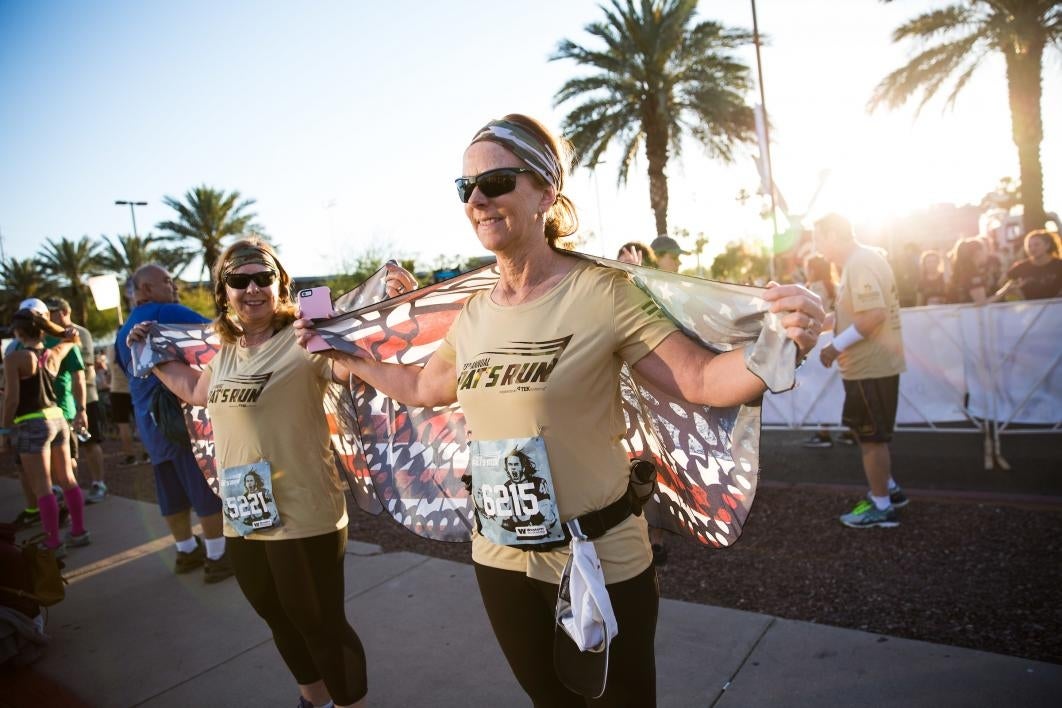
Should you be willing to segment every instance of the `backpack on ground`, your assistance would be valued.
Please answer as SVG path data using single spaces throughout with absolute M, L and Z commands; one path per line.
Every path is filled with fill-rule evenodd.
M 12 595 L 23 600 L 31 601 L 45 607 L 55 605 L 65 598 L 65 585 L 67 581 L 62 577 L 60 563 L 53 550 L 43 547 L 41 543 L 45 537 L 43 533 L 15 545 L 21 555 L 24 574 L 24 582 L 20 583 L 23 587 L 10 587 L 6 585 L 0 585 L 0 589 L 10 600 Z M 3 602 L 9 606 L 15 606 L 13 602 Z M 18 577 L 5 574 L 5 580 L 9 577 Z

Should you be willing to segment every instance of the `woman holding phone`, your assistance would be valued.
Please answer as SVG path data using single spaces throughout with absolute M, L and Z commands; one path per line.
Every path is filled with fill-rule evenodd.
M 348 523 L 345 500 L 333 459 L 322 401 L 333 374 L 330 359 L 300 348 L 290 330 L 298 312 L 291 296 L 291 279 L 268 243 L 254 237 L 230 244 L 214 266 L 215 300 L 219 313 L 214 325 L 223 345 L 201 373 L 180 362 L 167 362 L 155 368 L 156 375 L 171 391 L 186 402 L 207 407 L 213 425 L 218 478 L 226 514 L 227 551 L 242 593 L 271 629 L 278 650 L 300 688 L 300 707 L 360 705 L 367 691 L 365 656 L 360 640 L 345 616 L 343 562 Z M 405 271 L 388 279 L 388 296 L 415 286 L 417 282 Z M 141 324 L 130 333 L 130 341 L 145 337 L 149 323 Z M 247 493 L 247 478 L 255 479 L 254 494 Z
M 474 460 L 501 460 L 508 450 L 518 449 L 536 458 L 535 476 L 546 480 L 562 522 L 598 514 L 604 532 L 593 541 L 619 630 L 609 647 L 607 684 L 595 705 L 655 705 L 654 641 L 659 593 L 644 519 L 623 508 L 629 480 L 629 461 L 620 441 L 624 430 L 618 379 L 624 361 L 664 392 L 709 405 L 729 406 L 755 399 L 765 391 L 764 383 L 746 369 L 742 350 L 716 355 L 683 335 L 621 271 L 568 255 L 556 242 L 577 230 L 575 207 L 563 193 L 569 150 L 536 120 L 515 113 L 481 127 L 464 152 L 462 176 L 456 180 L 458 195 L 480 244 L 496 255 L 500 276 L 492 290 L 473 294 L 453 323 L 443 343 L 423 367 L 383 363 L 330 350 L 336 375 L 353 374 L 396 400 L 413 406 L 438 406 L 461 402 L 470 441 L 473 496 L 505 471 L 499 464 L 479 468 Z M 506 546 L 500 508 L 494 517 L 485 505 L 476 514 L 483 531 L 473 535 L 472 556 L 479 588 L 493 631 L 520 685 L 536 706 L 584 705 L 584 697 L 568 689 L 554 669 L 555 608 L 560 577 L 570 553 L 550 535 L 550 529 Z M 777 286 L 765 294 L 803 354 L 814 347 L 824 314 L 815 296 L 799 286 Z M 491 367 L 518 366 L 536 356 L 551 364 L 545 380 L 526 386 L 484 377 L 458 377 L 468 364 L 489 357 Z M 295 323 L 300 341 L 309 342 L 314 324 L 305 318 Z

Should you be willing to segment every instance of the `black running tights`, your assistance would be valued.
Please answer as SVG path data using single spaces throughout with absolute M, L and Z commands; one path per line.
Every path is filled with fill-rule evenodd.
M 558 589 L 557 585 L 529 578 L 522 573 L 475 564 L 476 576 L 487 613 L 495 635 L 517 680 L 537 708 L 577 706 L 611 707 L 616 706 L 654 707 L 656 701 L 655 636 L 659 602 L 659 588 L 654 566 L 633 578 L 606 586 L 620 631 L 611 644 L 606 692 L 598 699 L 586 699 L 564 687 L 553 669 L 554 616 Z
M 359 638 L 347 620 L 344 608 L 343 556 L 346 543 L 346 528 L 326 535 L 299 539 L 268 541 L 227 538 L 227 550 L 241 590 L 254 609 L 268 624 L 279 652 L 297 682 L 304 685 L 323 680 L 332 700 L 338 704 L 353 704 L 367 694 L 367 683 L 365 654 Z

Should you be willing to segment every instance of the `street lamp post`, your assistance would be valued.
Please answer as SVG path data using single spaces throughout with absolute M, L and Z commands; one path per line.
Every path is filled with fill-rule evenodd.
M 132 219 L 133 229 L 133 234 L 135 238 L 138 238 L 135 216 L 135 206 L 142 206 L 147 205 L 147 201 L 136 201 L 116 200 L 114 205 L 127 205 L 129 206 Z

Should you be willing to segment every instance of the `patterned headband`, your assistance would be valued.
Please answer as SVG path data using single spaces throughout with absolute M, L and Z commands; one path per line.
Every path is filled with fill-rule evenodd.
M 510 150 L 533 171 L 554 188 L 559 190 L 562 173 L 562 168 L 550 149 L 534 134 L 518 124 L 503 120 L 495 120 L 480 129 L 471 142 L 474 143 L 485 140 L 500 144 Z
M 238 268 L 250 264 L 260 264 L 271 268 L 279 273 L 280 269 L 279 265 L 275 259 L 268 251 L 256 246 L 242 246 L 231 253 L 227 262 L 224 272 L 229 273 Z

